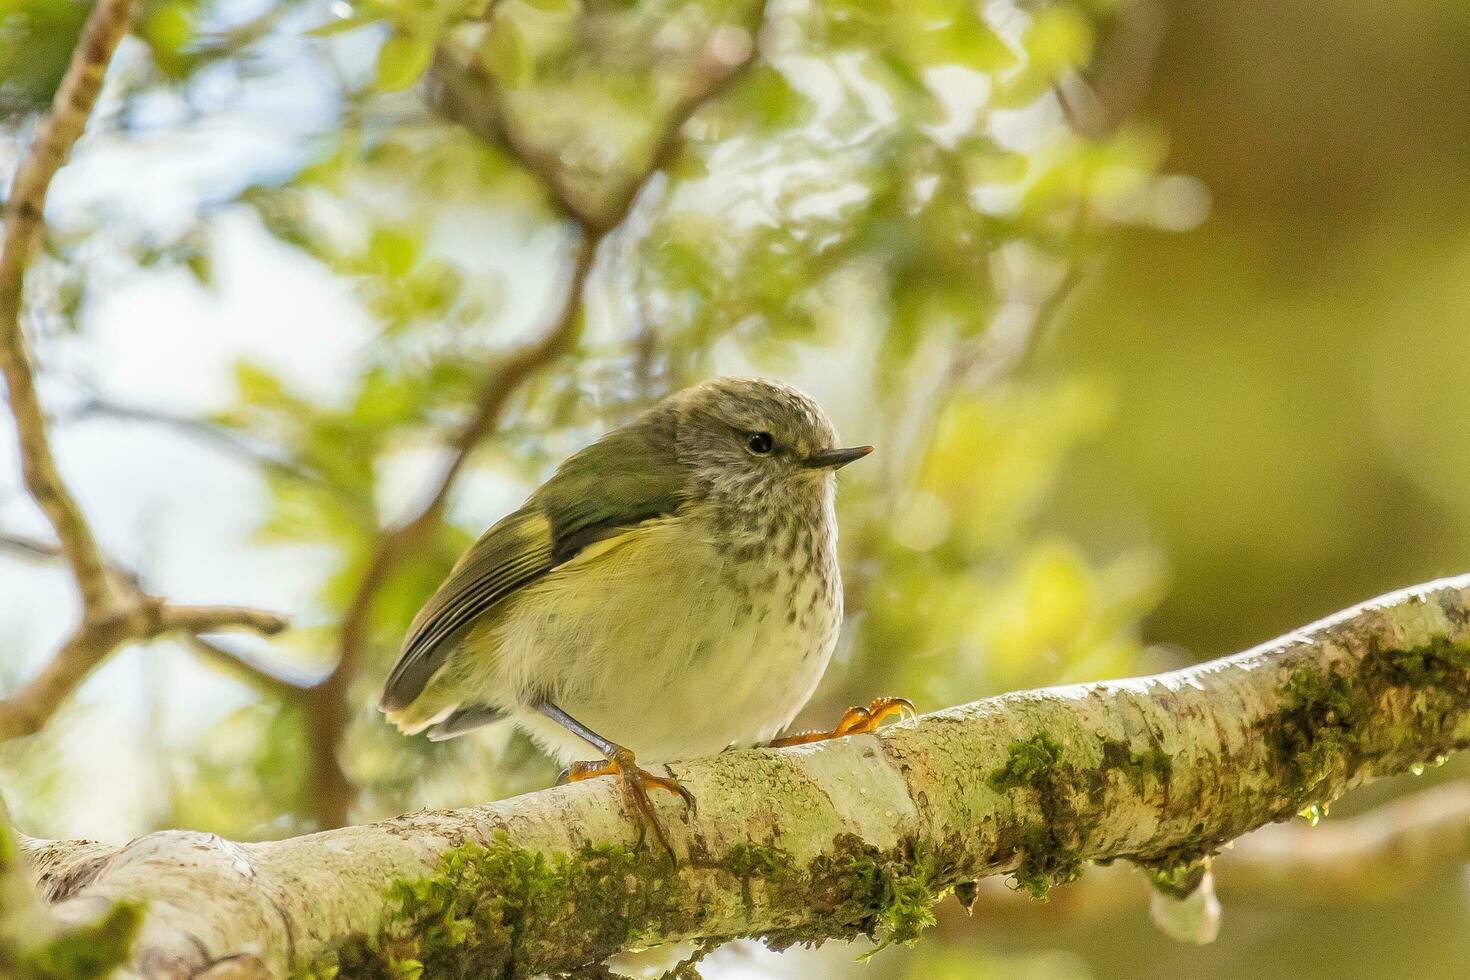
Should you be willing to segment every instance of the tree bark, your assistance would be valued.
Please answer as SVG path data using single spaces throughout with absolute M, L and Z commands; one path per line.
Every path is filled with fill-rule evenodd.
M 639 844 L 637 826 L 615 785 L 598 779 L 463 810 L 429 811 L 284 841 L 242 844 L 184 830 L 155 833 L 115 849 L 75 842 L 23 841 L 41 890 L 61 923 L 88 922 L 120 900 L 147 903 L 130 976 L 185 978 L 220 964 L 262 969 L 273 976 L 339 958 L 343 976 L 385 976 L 413 960 L 425 965 L 424 976 L 522 976 L 574 970 L 625 949 L 679 940 L 762 936 L 775 945 L 868 935 L 887 941 L 909 941 L 931 920 L 930 905 L 945 890 L 1006 873 L 1035 893 L 1077 876 L 1084 862 L 1126 859 L 1147 867 L 1159 882 L 1178 882 L 1219 846 L 1257 827 L 1331 801 L 1356 784 L 1404 771 L 1470 744 L 1470 579 L 1468 575 L 1385 596 L 1234 657 L 1158 676 L 1010 694 L 938 712 L 867 735 L 788 749 L 733 752 L 670 767 L 700 802 L 695 812 L 661 800 L 659 810 L 679 859 L 676 868 L 656 846 Z

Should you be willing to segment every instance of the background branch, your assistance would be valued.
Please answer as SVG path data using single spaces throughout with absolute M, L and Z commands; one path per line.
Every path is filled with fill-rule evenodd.
M 36 676 L 0 703 L 0 741 L 36 732 L 91 670 L 122 644 L 172 632 L 203 632 L 240 627 L 268 634 L 285 629 L 286 620 L 275 613 L 238 607 L 172 605 L 140 590 L 136 575 L 121 573 L 105 561 L 83 513 L 59 473 L 48 436 L 47 422 L 36 391 L 30 356 L 21 323 L 26 272 L 44 228 L 45 201 L 50 184 L 84 130 L 97 99 L 109 63 L 135 12 L 135 0 L 100 0 L 92 10 L 48 114 L 39 123 L 33 143 L 20 162 L 6 202 L 4 242 L 0 255 L 0 367 L 16 429 L 26 487 L 57 533 L 56 545 L 16 535 L 5 535 L 0 543 L 6 550 L 34 558 L 58 556 L 67 562 L 82 599 L 82 622 Z
M 44 211 L 49 185 L 83 131 L 94 106 L 113 53 L 135 15 L 136 0 L 101 0 L 89 14 L 80 40 L 54 98 L 50 112 L 39 122 L 33 143 L 19 164 L 6 201 L 4 243 L 0 255 L 0 372 L 4 377 L 9 405 L 14 416 L 26 486 L 54 529 L 88 612 L 103 610 L 112 602 L 108 575 L 94 536 L 59 472 L 47 437 L 47 424 L 35 387 L 21 319 L 26 273 L 44 228 Z
M 99 420 L 149 425 L 179 433 L 250 465 L 259 467 L 267 472 L 306 482 L 313 486 L 341 496 L 342 490 L 323 477 L 319 472 L 298 460 L 293 460 L 253 443 L 248 437 L 225 426 L 197 417 L 172 413 L 156 408 L 116 402 L 97 394 L 91 394 L 76 407 L 57 421 L 61 424 Z
M 240 607 L 172 606 L 159 599 L 139 593 L 134 599 L 103 615 L 89 616 L 32 679 L 0 702 L 0 741 L 31 734 L 39 730 L 89 672 L 118 647 L 130 642 L 150 640 L 171 632 L 209 632 L 237 627 L 267 634 L 283 631 L 287 624 L 285 618 L 270 612 Z
M 286 700 L 305 700 L 322 678 L 291 671 L 246 653 L 228 648 L 217 641 L 197 636 L 190 636 L 187 643 L 201 659 L 262 693 Z
M 662 812 L 680 859 L 676 869 L 655 849 L 642 848 L 617 787 L 598 779 L 466 810 L 424 812 L 381 823 L 277 842 L 241 845 L 187 832 L 154 833 L 100 858 L 91 846 L 79 849 L 80 875 L 56 842 L 27 842 L 27 849 L 48 856 L 39 883 L 63 923 L 85 918 L 118 899 L 147 899 L 149 912 L 134 962 L 141 977 L 193 971 L 248 949 L 277 971 L 336 952 L 364 970 L 410 957 L 432 964 L 445 955 L 507 977 L 580 968 L 632 944 L 761 935 L 774 945 L 867 935 L 883 940 L 910 940 L 932 919 L 929 903 L 949 888 L 1008 872 L 1034 893 L 1078 875 L 1083 862 L 1123 858 L 1162 872 L 1189 865 L 1257 827 L 1332 800 L 1349 788 L 1470 745 L 1470 579 L 1469 575 L 1386 596 L 1232 658 L 1158 676 L 1010 694 L 922 717 L 918 723 L 808 747 L 733 753 L 677 764 L 676 774 L 701 802 L 693 813 L 668 803 Z M 441 927 L 445 908 L 498 910 L 494 928 L 474 917 L 455 930 Z M 436 874 L 418 890 L 392 892 L 394 883 Z

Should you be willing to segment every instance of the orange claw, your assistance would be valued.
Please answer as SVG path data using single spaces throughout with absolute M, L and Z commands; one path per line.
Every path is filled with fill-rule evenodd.
M 812 731 L 780 737 L 770 742 L 770 747 L 782 747 L 812 743 L 855 734 L 865 734 L 875 731 L 884 719 L 894 715 L 913 717 L 917 714 L 914 705 L 907 699 L 899 697 L 882 697 L 873 699 L 867 707 L 851 707 L 847 709 L 836 727 L 830 731 Z
M 640 845 L 647 828 L 651 827 L 655 835 L 673 860 L 675 855 L 666 833 L 658 820 L 648 795 L 649 787 L 664 790 L 680 797 L 689 808 L 694 808 L 695 800 L 692 794 L 675 779 L 657 776 L 637 766 L 633 753 L 626 749 L 619 749 L 612 758 L 602 761 L 573 762 L 558 781 L 574 782 L 601 776 L 617 776 L 627 796 L 640 817 Z

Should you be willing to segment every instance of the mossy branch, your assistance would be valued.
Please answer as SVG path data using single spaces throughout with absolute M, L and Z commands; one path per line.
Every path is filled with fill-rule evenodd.
M 521 976 L 574 970 L 624 949 L 675 940 L 759 936 L 776 946 L 866 935 L 888 942 L 912 940 L 931 921 L 934 898 L 988 876 L 1009 874 L 1034 893 L 1076 876 L 1088 861 L 1130 860 L 1166 879 L 1243 833 L 1332 800 L 1357 783 L 1404 771 L 1470 744 L 1470 581 L 1467 575 L 1384 597 L 1232 658 L 1153 677 L 1012 694 L 938 712 L 879 733 L 802 747 L 729 753 L 672 767 L 701 804 L 691 814 L 670 803 L 662 812 L 680 863 L 637 843 L 637 827 L 616 787 L 598 779 L 465 810 L 422 812 L 380 823 L 276 842 L 239 845 L 194 832 L 155 833 L 109 853 L 52 842 L 28 842 L 57 919 L 80 922 L 120 899 L 147 903 L 135 960 L 139 976 L 188 975 L 226 957 L 250 954 L 278 974 L 402 977 Z

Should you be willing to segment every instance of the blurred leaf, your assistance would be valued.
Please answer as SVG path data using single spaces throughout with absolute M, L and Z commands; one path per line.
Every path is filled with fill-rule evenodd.
M 390 276 L 399 277 L 406 275 L 418 259 L 420 245 L 416 237 L 400 228 L 379 225 L 372 231 L 368 249 L 368 258 L 373 265 Z
M 1093 33 L 1091 23 L 1079 11 L 1063 6 L 1052 6 L 1036 11 L 1023 39 L 1028 59 L 1028 70 L 1047 77 L 1055 77 L 1064 69 L 1084 66 L 1092 55 Z
M 194 61 L 184 49 L 194 36 L 194 6 L 192 2 L 168 1 L 146 9 L 139 32 L 147 43 L 158 67 L 166 76 L 177 79 L 184 77 Z
M 0 8 L 0 115 L 10 117 L 43 110 L 48 106 L 66 69 L 90 5 L 72 0 L 7 0 Z
M 500 16 L 492 21 L 480 49 L 480 60 L 501 85 L 513 89 L 520 88 L 531 80 L 533 69 L 533 60 L 520 29 L 512 17 Z
M 960 5 L 949 5 L 954 17 L 936 27 L 916 31 L 907 48 L 911 59 L 926 65 L 956 64 L 984 74 L 990 74 L 1013 67 L 1020 60 L 1007 44 L 976 14 Z
M 379 51 L 377 62 L 376 84 L 380 90 L 391 92 L 407 89 L 417 82 L 427 68 L 432 58 L 433 48 L 431 43 L 418 38 L 395 34 L 385 41 Z
M 745 81 L 730 101 L 744 119 L 748 120 L 761 130 L 770 131 L 794 127 L 810 117 L 812 106 L 807 97 L 793 87 L 784 73 L 769 65 L 761 64 L 749 72 Z

